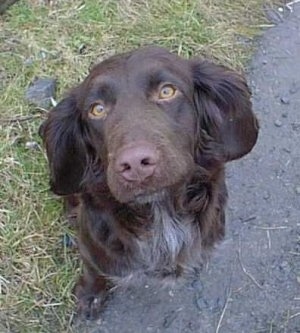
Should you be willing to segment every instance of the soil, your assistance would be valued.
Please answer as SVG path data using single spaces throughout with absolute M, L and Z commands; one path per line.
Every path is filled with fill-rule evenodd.
M 282 22 L 268 30 L 260 40 L 258 50 L 250 65 L 248 79 L 253 91 L 253 99 L 254 109 L 260 120 L 261 129 L 258 143 L 250 155 L 241 160 L 228 165 L 229 204 L 227 218 L 227 235 L 225 240 L 216 250 L 212 259 L 203 270 L 200 280 L 187 283 L 180 287 L 161 290 L 154 284 L 131 288 L 117 293 L 109 301 L 100 321 L 82 327 L 79 332 L 98 333 L 180 333 L 196 332 L 205 333 L 223 333 L 280 332 L 293 333 L 300 332 L 300 82 L 300 3 L 293 5 L 293 10 Z

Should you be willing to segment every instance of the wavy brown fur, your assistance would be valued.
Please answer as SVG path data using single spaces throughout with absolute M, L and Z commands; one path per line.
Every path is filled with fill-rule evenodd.
M 85 269 L 75 289 L 78 300 L 78 312 L 89 318 L 97 315 L 107 292 L 113 285 L 137 276 L 145 275 L 161 279 L 188 275 L 198 267 L 204 254 L 223 238 L 225 225 L 225 208 L 227 196 L 224 174 L 225 163 L 249 153 L 256 141 L 258 130 L 257 121 L 251 109 L 250 92 L 243 77 L 231 70 L 201 59 L 185 60 L 161 48 L 147 47 L 113 57 L 95 66 L 83 82 L 69 93 L 49 114 L 40 131 L 45 143 L 49 162 L 51 187 L 54 192 L 65 197 L 66 201 L 77 213 L 78 244 Z M 105 113 L 103 117 L 96 118 L 90 115 L 94 104 L 99 102 Z M 161 87 L 171 87 L 172 97 L 165 99 L 160 98 Z M 140 155 L 145 157 L 135 166 Z

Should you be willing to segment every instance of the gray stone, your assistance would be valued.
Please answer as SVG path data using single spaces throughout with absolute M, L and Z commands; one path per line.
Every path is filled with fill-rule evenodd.
M 50 107 L 51 105 L 51 98 L 54 98 L 56 86 L 56 80 L 52 78 L 37 78 L 26 91 L 26 99 L 31 103 L 41 108 L 45 108 L 46 109 Z
M 280 99 L 281 103 L 286 105 L 290 103 L 290 101 L 288 97 L 286 96 L 282 96 Z
M 2 0 L 0 3 L 0 15 L 1 15 L 12 5 L 18 1 L 19 0 Z
M 26 141 L 25 147 L 30 150 L 35 150 L 39 148 L 38 143 L 34 141 L 28 141 L 27 143 Z
M 24 65 L 27 66 L 28 66 L 28 67 L 33 65 L 34 61 L 32 58 L 27 58 L 26 60 L 25 58 Z
M 300 89 L 300 81 L 293 81 L 293 82 L 289 90 L 290 94 L 294 94 L 298 92 Z

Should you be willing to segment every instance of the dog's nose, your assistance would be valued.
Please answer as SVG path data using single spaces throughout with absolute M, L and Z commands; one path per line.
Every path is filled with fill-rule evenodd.
M 153 175 L 157 165 L 158 159 L 158 153 L 155 148 L 150 145 L 142 144 L 144 145 L 138 145 L 131 147 L 123 149 L 119 154 L 115 162 L 115 170 L 122 175 L 122 176 L 126 181 L 137 182 L 142 182 Z

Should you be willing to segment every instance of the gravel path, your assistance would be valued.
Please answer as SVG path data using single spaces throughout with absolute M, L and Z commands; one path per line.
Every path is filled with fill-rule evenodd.
M 253 90 L 254 108 L 260 120 L 261 130 L 258 144 L 250 155 L 242 160 L 231 164 L 228 169 L 229 201 L 226 239 L 216 251 L 214 257 L 203 273 L 200 281 L 189 283 L 179 289 L 157 290 L 155 284 L 135 288 L 119 293 L 109 301 L 101 320 L 90 327 L 81 328 L 79 332 L 100 333 L 186 333 L 190 332 L 211 333 L 229 333 L 280 332 L 293 333 L 300 332 L 300 3 L 293 6 L 293 12 L 282 22 L 267 31 L 261 41 L 257 52 L 250 67 L 249 81 Z

